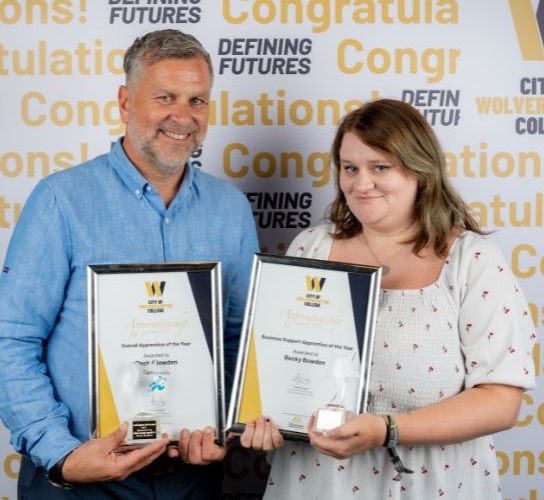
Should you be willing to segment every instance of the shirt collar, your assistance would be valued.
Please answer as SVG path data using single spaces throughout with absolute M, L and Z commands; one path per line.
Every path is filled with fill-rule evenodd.
M 151 185 L 128 158 L 122 146 L 122 138 L 120 138 L 114 144 L 109 154 L 111 160 L 110 163 L 130 192 L 139 199 L 141 199 L 147 187 Z M 195 169 L 190 160 L 186 163 L 181 185 L 172 203 L 176 204 L 189 193 L 192 188 L 194 177 L 194 171 Z

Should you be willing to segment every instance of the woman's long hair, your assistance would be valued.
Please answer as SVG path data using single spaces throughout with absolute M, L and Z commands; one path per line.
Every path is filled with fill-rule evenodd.
M 339 186 L 340 166 L 340 149 L 344 135 L 348 132 L 353 133 L 368 146 L 379 150 L 402 165 L 418 182 L 418 187 L 414 216 L 419 228 L 414 237 L 404 243 L 413 243 L 413 250 L 416 255 L 426 247 L 432 248 L 437 256 L 446 256 L 450 236 L 453 230 L 470 230 L 480 234 L 485 234 L 468 211 L 466 205 L 447 180 L 444 156 L 434 131 L 421 114 L 412 106 L 404 102 L 390 99 L 382 99 L 368 103 L 346 115 L 339 124 L 332 146 L 332 158 L 336 168 L 336 197 L 330 208 L 329 218 L 335 225 L 334 238 L 343 239 L 355 236 L 362 231 L 362 225 L 350 211 L 344 195 Z

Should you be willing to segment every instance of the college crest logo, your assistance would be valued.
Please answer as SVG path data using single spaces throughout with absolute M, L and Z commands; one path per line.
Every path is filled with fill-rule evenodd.
M 312 292 L 319 293 L 321 292 L 323 287 L 326 280 L 326 278 L 322 278 L 314 276 L 306 276 L 306 288 L 308 292 Z
M 508 0 L 521 53 L 523 60 L 530 61 L 544 61 L 544 0 L 539 0 L 535 13 L 532 4 L 532 0 Z
M 158 282 L 158 281 L 153 282 L 149 281 L 146 281 L 145 283 L 148 296 L 151 298 L 152 297 L 162 297 L 162 296 L 164 292 L 165 285 L 165 281 Z

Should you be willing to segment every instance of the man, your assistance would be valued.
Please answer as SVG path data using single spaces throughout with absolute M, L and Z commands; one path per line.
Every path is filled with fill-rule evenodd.
M 214 429 L 181 433 L 178 448 L 167 449 L 167 437 L 122 455 L 113 452 L 127 435 L 125 426 L 105 438 L 89 440 L 89 427 L 86 268 L 87 264 L 217 260 L 222 261 L 225 327 L 224 340 L 226 365 L 231 367 L 236 351 L 253 253 L 258 249 L 252 213 L 246 198 L 232 186 L 191 166 L 190 157 L 203 141 L 208 125 L 208 109 L 213 73 L 209 55 L 195 38 L 175 30 L 154 31 L 135 41 L 125 54 L 126 85 L 119 88 L 118 101 L 127 134 L 107 154 L 42 180 L 29 197 L 12 238 L 0 280 L 0 352 L 0 416 L 12 433 L 11 443 L 23 456 L 18 486 L 20 498 L 211 498 L 220 494 L 220 463 L 225 451 L 214 444 Z M 175 471 L 167 473 L 157 467 L 146 467 L 159 457 Z

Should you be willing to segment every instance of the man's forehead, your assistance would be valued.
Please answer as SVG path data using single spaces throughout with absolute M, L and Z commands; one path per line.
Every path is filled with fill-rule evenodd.
M 184 65 L 191 64 L 191 65 L 198 64 L 204 66 L 211 77 L 212 76 L 210 68 L 207 61 L 204 57 L 200 55 L 190 56 L 180 56 L 164 57 L 160 59 L 154 59 L 152 54 L 148 55 L 146 54 L 143 59 L 141 66 L 143 70 L 153 68 L 166 63 L 179 63 Z
M 212 82 L 212 78 L 204 58 L 194 57 L 196 58 L 166 58 L 159 61 L 150 62 L 142 65 L 141 69 L 135 76 L 132 82 L 127 82 L 127 86 L 156 86 L 187 85 L 199 85 L 211 90 Z

